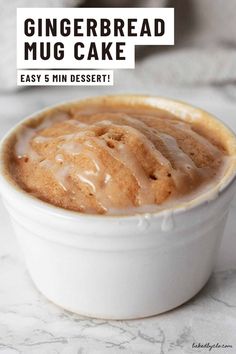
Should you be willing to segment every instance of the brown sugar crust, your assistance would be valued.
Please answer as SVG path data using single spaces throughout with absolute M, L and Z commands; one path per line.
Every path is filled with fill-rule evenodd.
M 47 115 L 41 123 L 23 128 L 18 133 L 12 158 L 12 174 L 19 185 L 26 191 L 45 201 L 57 206 L 76 211 L 101 214 L 123 209 L 134 208 L 149 205 L 163 205 L 167 202 L 191 193 L 204 184 L 215 178 L 219 172 L 226 154 L 220 142 L 208 134 L 203 125 L 198 126 L 191 122 L 187 123 L 169 114 L 160 115 L 154 111 L 145 111 L 133 109 L 126 111 L 119 107 L 116 112 L 114 108 L 110 110 L 93 112 L 68 109 L 63 111 L 56 111 Z

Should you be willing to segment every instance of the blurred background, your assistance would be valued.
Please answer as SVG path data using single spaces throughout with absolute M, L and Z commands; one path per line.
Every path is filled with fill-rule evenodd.
M 14 0 L 8 1 L 0 0 L 0 100 L 2 111 L 0 119 L 0 136 L 17 121 L 36 110 L 61 101 L 87 96 L 117 93 L 140 93 L 167 96 L 178 99 L 185 100 L 209 110 L 221 117 L 228 119 L 229 124 L 234 125 L 234 103 L 236 96 L 235 84 L 236 80 L 236 8 L 235 0 L 133 0 Z M 85 7 L 112 6 L 133 7 L 137 6 L 162 7 L 175 7 L 175 45 L 162 47 L 158 46 L 150 46 L 136 47 L 136 70 L 115 70 L 115 87 L 59 87 L 16 88 L 16 7 L 69 7 Z

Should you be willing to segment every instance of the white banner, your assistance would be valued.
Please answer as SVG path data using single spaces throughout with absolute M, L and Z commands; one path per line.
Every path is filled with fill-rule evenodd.
M 83 86 L 109 86 L 113 85 L 113 70 L 17 70 L 17 85 L 20 86 Z
M 174 9 L 170 8 L 18 8 L 17 13 L 17 69 L 104 69 L 135 68 L 135 45 L 174 45 Z

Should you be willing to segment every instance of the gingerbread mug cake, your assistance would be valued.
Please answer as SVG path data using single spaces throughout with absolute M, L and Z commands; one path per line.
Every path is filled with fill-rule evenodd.
M 0 189 L 4 203 L 10 214 L 16 234 L 23 249 L 30 274 L 39 290 L 58 305 L 75 312 L 96 317 L 118 319 L 136 318 L 154 315 L 178 306 L 196 294 L 206 282 L 212 271 L 217 250 L 222 237 L 230 202 L 233 198 L 236 172 L 236 140 L 234 134 L 221 122 L 207 113 L 184 103 L 158 97 L 124 95 L 100 97 L 57 105 L 35 114 L 23 121 L 5 136 L 1 144 L 0 155 Z

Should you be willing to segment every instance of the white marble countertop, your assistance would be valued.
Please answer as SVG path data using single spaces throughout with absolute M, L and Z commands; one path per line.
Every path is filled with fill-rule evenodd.
M 61 353 L 66 354 L 105 353 L 158 353 L 163 354 L 170 353 L 174 354 L 185 353 L 207 353 L 209 349 L 192 348 L 193 343 L 204 343 L 230 345 L 234 348 L 212 349 L 210 353 L 236 353 L 236 202 L 234 198 L 227 224 L 224 237 L 212 277 L 202 291 L 187 303 L 174 310 L 164 314 L 146 319 L 127 321 L 107 321 L 84 318 L 63 310 L 45 299 L 35 288 L 28 274 L 6 212 L 0 202 L 0 354 L 15 354 L 19 353 L 34 354 L 52 354 Z M 63 100 L 72 99 L 97 94 L 120 92 L 134 92 L 120 75 L 119 79 L 123 86 L 117 85 L 113 88 L 48 88 L 27 90 L 12 94 L 0 94 L 1 115 L 0 120 L 0 136 L 18 121 L 34 111 Z M 234 98 L 236 92 L 229 87 L 209 89 L 205 88 L 171 88 L 154 86 L 144 90 L 146 93 L 159 94 L 188 101 L 210 111 L 226 122 L 236 131 L 236 105 Z M 143 83 L 137 82 L 135 92 L 143 92 Z

